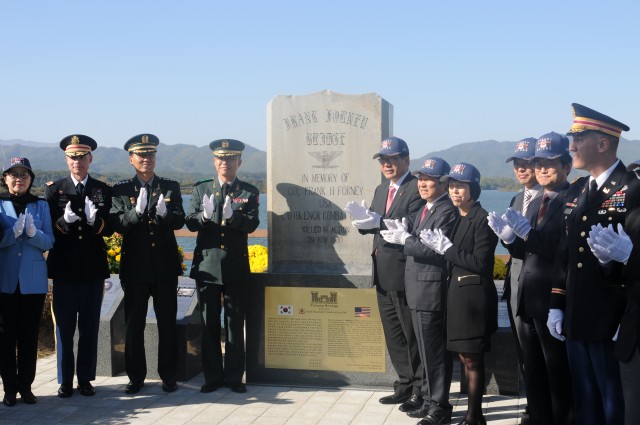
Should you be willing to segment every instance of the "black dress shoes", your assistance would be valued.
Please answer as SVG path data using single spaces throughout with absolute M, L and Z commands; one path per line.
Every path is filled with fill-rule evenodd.
M 14 393 L 5 393 L 3 400 L 3 404 L 8 407 L 11 407 L 15 405 L 16 403 L 16 394 Z
M 379 399 L 379 403 L 384 404 L 397 404 L 406 402 L 412 396 L 410 395 L 403 394 L 397 393 L 393 393 L 393 394 L 386 396 L 382 397 Z
M 464 419 L 457 425 L 486 425 L 487 423 L 485 418 L 483 417 L 480 418 L 474 422 L 469 422 Z
M 95 389 L 89 381 L 79 381 L 78 383 L 78 387 L 77 387 L 81 395 L 86 396 L 94 396 L 96 392 Z
M 232 392 L 237 393 L 245 393 L 247 392 L 246 385 L 243 383 L 236 383 L 234 384 L 229 384 L 229 387 Z
M 408 410 L 404 412 L 410 417 L 415 418 L 423 418 L 427 416 L 429 412 L 429 406 L 425 406 L 423 405 L 416 409 Z
M 36 404 L 37 402 L 37 397 L 33 394 L 31 390 L 26 390 L 24 391 L 19 391 L 19 392 L 21 396 L 21 400 L 26 404 Z
M 73 384 L 71 384 L 65 383 L 61 384 L 58 390 L 58 397 L 63 398 L 68 398 L 72 396 L 74 391 L 72 385 Z
M 414 394 L 410 396 L 410 398 L 399 406 L 399 410 L 402 412 L 406 412 L 418 409 L 422 407 L 424 402 L 423 397 L 422 399 L 421 395 Z
M 428 414 L 420 421 L 419 421 L 417 425 L 439 425 L 450 424 L 451 422 L 451 417 L 449 416 L 439 416 L 432 414 Z
M 163 391 L 168 393 L 173 392 L 177 390 L 177 385 L 176 381 L 163 381 L 162 384 L 162 389 Z
M 213 392 L 218 388 L 221 386 L 213 383 L 207 382 L 205 382 L 202 386 L 200 390 L 201 393 L 209 393 Z
M 125 388 L 125 393 L 128 394 L 135 394 L 139 392 L 144 385 L 144 381 L 138 382 L 130 381 Z

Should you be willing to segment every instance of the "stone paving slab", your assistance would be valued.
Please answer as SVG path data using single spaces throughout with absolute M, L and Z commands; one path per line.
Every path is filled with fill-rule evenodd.
M 397 405 L 383 405 L 377 402 L 380 397 L 389 395 L 390 391 L 366 389 L 340 388 L 336 389 L 249 385 L 247 394 L 236 394 L 225 388 L 208 394 L 198 392 L 204 380 L 202 373 L 187 382 L 179 382 L 179 390 L 170 394 L 162 392 L 160 380 L 147 380 L 141 392 L 133 396 L 126 395 L 123 390 L 128 381 L 127 376 L 109 377 L 98 377 L 94 383 L 97 393 L 95 397 L 83 397 L 76 391 L 70 399 L 57 398 L 56 365 L 55 355 L 38 360 L 36 379 L 33 386 L 33 392 L 38 398 L 37 405 L 26 405 L 20 401 L 13 407 L 0 406 L 0 425 L 9 424 L 64 424 L 75 425 L 94 424 L 117 425 L 136 424 L 201 425 L 415 425 L 419 420 L 408 417 L 397 409 Z M 490 425 L 518 425 L 527 399 L 518 397 L 485 396 L 484 401 L 485 417 Z M 466 410 L 467 396 L 459 394 L 459 381 L 452 384 L 451 401 L 454 406 L 453 424 L 457 424 L 462 418 Z

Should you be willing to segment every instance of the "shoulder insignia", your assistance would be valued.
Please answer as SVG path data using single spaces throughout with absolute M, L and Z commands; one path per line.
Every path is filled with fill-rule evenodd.
M 49 181 L 45 183 L 47 184 L 45 185 L 50 186 L 54 184 L 54 181 Z
M 122 180 L 114 184 L 114 186 L 120 185 L 123 184 L 130 183 L 131 181 L 131 179 L 125 179 L 127 180 Z
M 640 179 L 640 168 L 636 168 L 634 171 L 637 179 Z
M 205 179 L 197 181 L 194 185 L 195 186 L 201 183 L 205 183 L 209 182 L 213 180 L 213 178 L 207 178 L 209 179 Z

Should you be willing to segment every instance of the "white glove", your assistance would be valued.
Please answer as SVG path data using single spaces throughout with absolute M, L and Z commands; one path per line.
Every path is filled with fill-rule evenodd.
M 70 224 L 80 219 L 80 217 L 72 211 L 71 206 L 71 201 L 68 201 L 68 202 L 65 207 L 63 218 L 66 223 Z
M 438 238 L 435 250 L 438 253 L 442 255 L 451 247 L 453 246 L 452 242 L 449 239 L 443 232 L 441 229 L 436 229 L 435 232 Z
M 156 215 L 161 217 L 161 219 L 165 217 L 167 213 L 167 209 L 164 196 L 163 194 L 160 194 L 156 206 Z
M 612 341 L 617 341 L 618 339 L 620 329 L 620 325 L 619 325 L 612 339 Z
M 421 243 L 430 248 L 433 250 L 435 245 L 436 245 L 438 237 L 435 231 L 431 229 L 423 229 L 420 233 L 420 239 Z
M 26 219 L 24 214 L 21 213 L 18 217 L 17 220 L 14 224 L 13 229 L 14 235 L 16 239 L 20 237 L 20 236 L 23 232 L 25 227 L 25 223 Z
M 226 220 L 230 219 L 233 215 L 232 202 L 231 196 L 227 195 L 224 202 L 223 209 L 222 214 L 223 212 L 223 218 Z
M 95 222 L 97 211 L 97 209 L 94 204 L 89 198 L 90 197 L 85 197 L 85 206 L 84 210 L 87 222 L 88 225 L 92 226 Z
M 30 238 L 36 235 L 37 231 L 32 214 L 27 211 L 25 216 L 26 218 L 25 223 L 26 233 L 29 238 Z
M 404 245 L 406 240 L 410 235 L 407 230 L 408 226 L 407 218 L 402 218 L 402 221 L 398 219 L 393 220 L 391 219 L 385 219 L 383 220 L 388 230 L 381 230 L 380 233 L 386 242 L 394 244 L 399 244 Z
M 205 195 L 204 194 L 202 201 L 203 215 L 204 219 L 209 220 L 212 218 L 213 213 L 215 210 L 214 196 L 212 193 L 209 198 Z
M 368 208 L 364 200 L 362 200 L 361 204 L 357 204 L 356 202 L 352 201 L 348 202 L 344 211 L 350 214 L 354 220 L 362 220 L 368 218 L 367 212 Z
M 147 191 L 145 187 L 141 187 L 143 188 L 140 188 L 139 195 L 136 202 L 135 210 L 137 214 L 141 215 L 143 214 L 148 202 L 148 196 Z
M 357 219 L 352 222 L 353 227 L 358 229 L 367 230 L 381 227 L 380 225 L 381 216 L 375 212 L 368 209 L 366 211 L 366 218 L 362 219 Z
M 517 212 L 510 207 L 506 211 L 504 217 L 508 226 L 512 229 L 515 235 L 523 239 L 527 236 L 531 229 L 531 226 L 529 222 L 521 213 Z
M 493 211 L 488 214 L 488 225 L 494 232 L 504 243 L 509 244 L 514 243 L 516 236 L 511 227 L 507 224 L 505 219 L 496 215 L 497 214 Z
M 599 223 L 598 227 L 593 225 L 587 241 L 593 253 L 602 263 L 606 263 L 611 260 L 626 264 L 633 248 L 633 244 L 631 240 L 624 230 L 623 225 L 619 222 L 617 226 L 618 233 L 616 234 L 611 223 L 606 228 L 602 228 Z
M 562 334 L 563 320 L 564 316 L 564 312 L 560 309 L 550 309 L 548 314 L 547 327 L 549 329 L 551 336 L 561 341 L 565 341 L 566 339 Z

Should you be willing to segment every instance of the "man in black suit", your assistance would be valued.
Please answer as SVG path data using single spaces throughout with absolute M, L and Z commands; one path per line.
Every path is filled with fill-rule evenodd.
M 627 172 L 626 168 L 617 157 L 617 149 L 621 132 L 630 130 L 628 126 L 596 111 L 578 104 L 573 104 L 573 124 L 568 134 L 574 137 L 570 145 L 574 168 L 586 170 L 591 176 L 578 179 L 568 190 L 564 211 L 566 228 L 562 233 L 559 261 L 562 270 L 552 288 L 549 316 L 547 324 L 552 336 L 565 340 L 572 378 L 576 423 L 599 425 L 621 424 L 624 420 L 624 405 L 618 363 L 613 354 L 614 338 L 624 311 L 625 293 L 621 264 L 601 265 L 589 246 L 587 239 L 591 227 L 598 224 L 602 227 L 624 223 L 629 213 L 640 206 L 640 186 L 635 174 Z
M 420 241 L 420 233 L 427 229 L 441 229 L 449 238 L 458 214 L 458 209 L 454 207 L 447 193 L 447 183 L 438 180 L 443 176 L 448 175 L 450 168 L 449 164 L 441 158 L 434 157 L 425 160 L 420 170 L 415 173 L 418 177 L 417 183 L 420 195 L 426 203 L 421 212 L 403 222 L 397 219 L 393 222 L 385 220 L 387 228 L 396 230 L 384 230 L 380 232 L 387 243 L 404 245 L 404 252 L 407 257 L 405 269 L 405 288 L 407 302 L 411 310 L 412 321 L 417 340 L 420 357 L 424 369 L 422 391 L 423 405 L 406 413 L 409 417 L 422 418 L 417 425 L 436 425 L 450 423 L 452 407 L 449 401 L 449 393 L 452 375 L 452 356 L 446 349 L 444 312 L 446 304 L 447 266 L 443 256 L 439 255 Z
M 94 396 L 95 390 L 91 383 L 96 378 L 97 349 L 100 313 L 104 288 L 104 280 L 110 276 L 103 237 L 113 233 L 108 217 L 111 206 L 111 187 L 89 175 L 89 167 L 92 161 L 92 151 L 98 147 L 95 140 L 85 135 L 70 135 L 61 140 L 60 147 L 64 152 L 70 175 L 54 182 L 48 182 L 45 193 L 54 226 L 55 242 L 47 257 L 48 276 L 53 280 L 53 309 L 56 331 L 56 349 L 58 364 L 58 397 L 67 398 L 73 394 L 74 373 L 78 378 L 78 389 L 83 396 Z M 74 363 L 74 339 L 76 324 L 79 332 L 77 355 L 77 367 Z
M 413 175 L 409 171 L 409 150 L 405 141 L 396 137 L 388 137 L 381 142 L 381 150 L 373 156 L 380 162 L 382 175 L 388 180 L 376 188 L 370 210 L 363 200 L 361 204 L 349 202 L 346 209 L 355 220 L 351 223 L 363 234 L 374 234 L 372 253 L 373 263 L 373 283 L 377 290 L 378 305 L 380 312 L 386 343 L 390 358 L 399 377 L 394 383 L 394 393 L 379 400 L 383 404 L 401 404 L 399 408 L 403 411 L 413 410 L 422 406 L 423 402 L 421 395 L 422 377 L 423 372 L 419 357 L 416 338 L 413 329 L 410 309 L 407 303 L 404 285 L 404 272 L 406 259 L 402 245 L 386 243 L 380 234 L 380 230 L 386 229 L 381 219 L 399 219 L 413 215 L 422 208 L 424 202 L 421 198 Z
M 507 230 L 500 217 L 492 216 L 489 221 L 496 234 L 506 238 L 505 243 L 511 255 L 524 262 L 518 279 L 516 315 L 520 323 L 518 335 L 523 351 L 526 390 L 530 424 L 573 425 L 573 415 L 571 389 L 571 380 L 565 347 L 562 342 L 552 337 L 546 325 L 551 287 L 551 283 L 555 277 L 553 268 L 561 235 L 566 191 L 569 186 L 566 178 L 571 170 L 572 159 L 569 153 L 569 140 L 565 136 L 552 132 L 542 136 L 537 140 L 534 161 L 537 181 L 544 187 L 544 195 L 529 206 L 533 213 L 530 217 L 525 217 L 509 207 L 505 215 Z M 511 230 L 515 237 L 504 237 Z
M 542 190 L 536 179 L 533 163 L 537 138 L 526 138 L 516 142 L 514 154 L 506 160 L 507 163 L 513 161 L 513 167 L 515 178 L 524 188 L 511 199 L 510 207 L 529 219 L 535 213 L 534 209 L 529 207 L 533 201 L 541 196 Z M 511 256 L 506 266 L 507 267 L 503 290 L 502 300 L 506 300 L 509 320 L 517 351 L 520 371 L 524 380 L 523 356 L 522 349 L 520 344 L 518 334 L 521 326 L 520 319 L 516 314 L 517 306 L 517 294 L 518 280 L 522 267 L 522 260 Z M 525 418 L 528 413 L 528 407 L 525 407 Z
M 247 238 L 259 225 L 259 189 L 237 178 L 237 171 L 242 163 L 241 156 L 245 146 L 242 142 L 231 139 L 218 139 L 208 145 L 213 152 L 213 162 L 217 172 L 217 177 L 199 182 L 194 186 L 186 222 L 189 229 L 198 233 L 190 277 L 196 280 L 201 318 L 203 324 L 202 347 L 202 359 L 205 382 L 200 391 L 207 394 L 226 384 L 233 392 L 246 393 L 246 387 L 242 380 L 245 369 L 244 326 L 250 274 Z M 221 295 L 224 295 L 224 319 L 226 334 L 224 362 L 220 342 Z
M 158 138 L 151 134 L 141 134 L 130 139 L 123 147 L 129 152 L 129 160 L 137 174 L 131 179 L 120 182 L 114 186 L 110 218 L 115 230 L 123 235 L 120 268 L 120 277 L 124 293 L 126 335 L 125 344 L 125 368 L 130 381 L 124 390 L 128 394 L 136 394 L 143 386 L 147 371 L 144 344 L 144 334 L 149 296 L 153 296 L 153 305 L 156 316 L 159 336 L 158 346 L 158 372 L 162 380 L 162 391 L 171 392 L 176 391 L 177 355 L 177 344 L 176 325 L 178 276 L 182 274 L 181 260 L 174 231 L 181 228 L 185 221 L 179 182 L 158 177 L 154 172 Z

